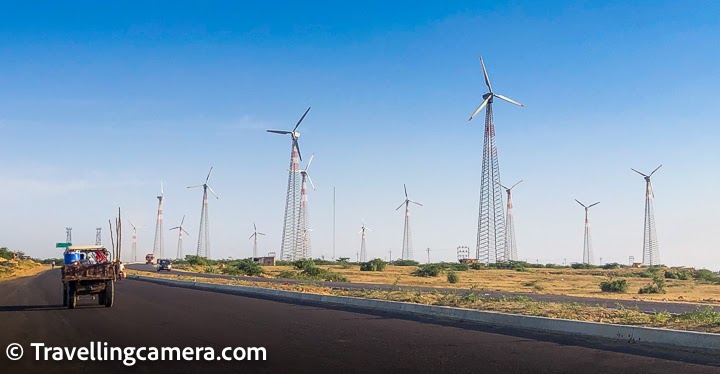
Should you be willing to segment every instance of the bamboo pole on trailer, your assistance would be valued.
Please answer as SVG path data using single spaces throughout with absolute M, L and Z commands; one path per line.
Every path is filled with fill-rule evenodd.
M 114 255 L 115 248 L 113 236 L 112 231 L 112 223 L 110 219 L 108 221 L 110 229 L 111 243 L 112 247 L 111 247 L 113 252 L 112 252 Z

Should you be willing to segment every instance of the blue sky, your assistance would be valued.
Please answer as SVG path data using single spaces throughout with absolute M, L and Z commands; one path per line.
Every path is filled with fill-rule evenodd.
M 720 269 L 720 249 L 713 235 L 720 223 L 714 193 L 720 185 L 716 164 L 720 161 L 717 98 L 720 24 L 716 2 L 484 2 L 304 2 L 241 4 L 235 2 L 153 2 L 46 4 L 41 10 L 25 2 L 4 3 L 0 18 L 0 234 L 0 244 L 41 257 L 58 255 L 53 243 L 64 240 L 64 227 L 73 226 L 75 242 L 93 242 L 95 226 L 106 227 L 118 206 L 139 226 L 139 254 L 151 252 L 158 185 L 165 181 L 165 228 L 173 227 L 186 213 L 185 253 L 195 253 L 202 192 L 184 187 L 201 183 L 211 165 L 215 167 L 210 183 L 221 198 L 210 202 L 212 257 L 249 257 L 253 220 L 266 235 L 260 251 L 279 251 L 290 148 L 289 139 L 266 133 L 267 128 L 290 129 L 308 105 L 313 107 L 300 130 L 303 155 L 317 154 L 310 173 L 319 189 L 309 196 L 314 256 L 332 256 L 332 186 L 337 188 L 337 256 L 354 257 L 360 246 L 359 230 L 362 217 L 374 231 L 367 238 L 368 257 L 398 256 L 402 242 L 403 214 L 394 210 L 403 200 L 402 184 L 407 183 L 412 198 L 425 204 L 411 212 L 415 258 L 424 262 L 429 247 L 432 261 L 455 260 L 457 245 L 475 247 L 482 143 L 482 118 L 466 122 L 485 91 L 478 56 L 483 55 L 495 90 L 527 105 L 522 109 L 500 101 L 494 107 L 502 181 L 525 180 L 513 194 L 519 257 L 542 262 L 582 261 L 583 211 L 573 200 L 602 202 L 590 214 L 596 260 L 626 262 L 629 255 L 641 259 L 644 181 L 629 168 L 647 171 L 664 164 L 654 178 L 656 222 L 663 263 Z M 176 234 L 166 232 L 166 253 L 175 253 Z M 126 253 L 129 249 L 130 231 L 124 233 Z

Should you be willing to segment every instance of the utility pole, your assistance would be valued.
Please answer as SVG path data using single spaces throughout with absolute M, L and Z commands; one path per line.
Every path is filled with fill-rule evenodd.
M 427 248 L 427 262 L 429 265 L 430 261 L 430 248 Z
M 332 259 L 335 260 L 335 255 L 336 255 L 335 251 L 336 247 L 335 248 L 336 240 L 336 210 L 336 189 L 337 188 L 333 187 L 333 254 Z

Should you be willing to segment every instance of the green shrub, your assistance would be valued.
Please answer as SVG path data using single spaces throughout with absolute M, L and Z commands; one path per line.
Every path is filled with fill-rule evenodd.
M 186 260 L 189 265 L 200 266 L 206 266 L 211 265 L 211 261 L 203 257 L 192 255 L 186 255 Z
M 411 275 L 422 277 L 434 277 L 440 275 L 444 271 L 443 267 L 438 264 L 426 264 L 421 266 L 416 270 Z
M 460 278 L 458 274 L 454 271 L 451 271 L 447 273 L 447 278 L 448 282 L 454 284 L 459 282 Z
M 399 259 L 392 262 L 392 264 L 396 266 L 418 266 L 419 264 L 419 262 L 412 260 L 407 260 Z
M 281 271 L 278 275 L 277 278 L 288 279 L 298 279 L 300 274 L 296 271 L 290 270 L 283 270 L 285 271 Z
M 689 271 L 681 269 L 667 269 L 664 274 L 665 279 L 671 279 L 686 280 L 691 279 L 692 275 Z
M 469 268 L 468 264 L 464 263 L 448 263 L 447 269 L 450 269 L 454 271 L 465 271 L 469 270 Z
M 653 283 L 643 287 L 639 290 L 639 294 L 662 294 L 666 293 L 665 287 L 666 285 L 665 278 L 660 276 L 655 276 L 653 279 Z
M 360 267 L 360 271 L 375 271 L 382 272 L 386 266 L 387 264 L 386 262 L 381 259 L 377 258 L 367 262 L 361 263 Z
M 237 270 L 242 273 L 249 276 L 255 276 L 262 275 L 263 271 L 262 267 L 251 259 L 244 259 L 239 262 L 236 267 Z
M 565 265 L 553 264 L 546 264 L 545 266 L 546 268 L 555 269 L 560 269 L 567 268 L 569 267 Z
M 0 247 L 0 258 L 3 258 L 7 260 L 10 260 L 14 258 L 14 253 L 7 248 L 5 247 Z
M 479 262 L 475 262 L 470 265 L 470 267 L 471 269 L 476 270 L 486 269 L 488 267 L 483 263 Z
M 611 280 L 604 281 L 600 283 L 600 288 L 603 292 L 626 293 L 628 288 L 628 283 L 626 279 L 618 279 L 614 280 L 610 279 Z
M 292 263 L 294 268 L 298 270 L 303 270 L 316 267 L 316 266 L 315 262 L 311 259 L 299 259 L 301 260 L 297 260 Z
M 591 264 L 581 263 L 572 263 L 571 266 L 571 268 L 576 269 L 595 269 L 598 267 L 596 266 Z
M 604 265 L 602 265 L 602 268 L 606 270 L 615 269 L 620 269 L 621 267 L 622 266 L 618 263 L 608 263 Z
M 212 266 L 209 266 L 204 269 L 204 273 L 209 274 L 218 274 L 218 270 L 216 267 Z
M 698 283 L 706 283 L 715 284 L 720 283 L 720 276 L 717 274 L 707 269 L 699 269 L 694 272 L 693 276 Z

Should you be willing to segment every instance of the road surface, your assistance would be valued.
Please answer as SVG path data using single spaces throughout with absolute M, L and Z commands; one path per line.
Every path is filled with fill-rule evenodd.
M 402 289 L 412 291 L 416 290 L 429 292 L 436 291 L 445 293 L 464 292 L 473 292 L 479 296 L 494 298 L 520 296 L 528 297 L 536 301 L 571 303 L 575 302 L 592 306 L 598 306 L 610 308 L 617 308 L 621 306 L 628 309 L 637 309 L 644 312 L 651 313 L 665 311 L 669 313 L 677 314 L 695 311 L 699 308 L 711 308 L 715 311 L 720 312 L 720 306 L 690 303 L 631 300 L 622 300 L 605 298 L 562 295 L 494 291 L 488 290 L 473 290 L 453 288 L 442 288 L 419 286 L 405 286 L 381 284 L 338 282 L 310 281 L 311 283 L 337 289 L 359 289 L 398 290 Z M 236 276 L 175 271 L 183 275 L 210 278 L 237 279 L 261 282 L 298 283 L 307 283 L 307 280 L 301 280 L 270 278 Z M 150 272 L 156 272 L 156 267 L 144 264 L 134 264 L 125 266 L 129 269 Z
M 0 283 L 0 372 L 15 373 L 33 372 L 38 373 L 278 373 L 518 373 L 716 373 L 720 371 L 720 359 L 706 355 L 614 342 L 469 325 L 464 326 L 438 321 L 400 319 L 391 315 L 359 313 L 348 310 L 331 309 L 164 286 L 127 279 L 117 283 L 115 307 L 99 307 L 94 299 L 80 300 L 78 309 L 70 310 L 62 307 L 58 269 L 34 276 Z M 245 347 L 266 347 L 267 362 L 139 362 L 130 369 L 119 362 L 71 362 L 35 361 L 31 342 L 41 342 L 49 346 L 87 346 L 92 342 L 107 342 L 110 346 Z M 19 342 L 26 350 L 22 360 L 10 362 L 4 355 L 6 345 Z

